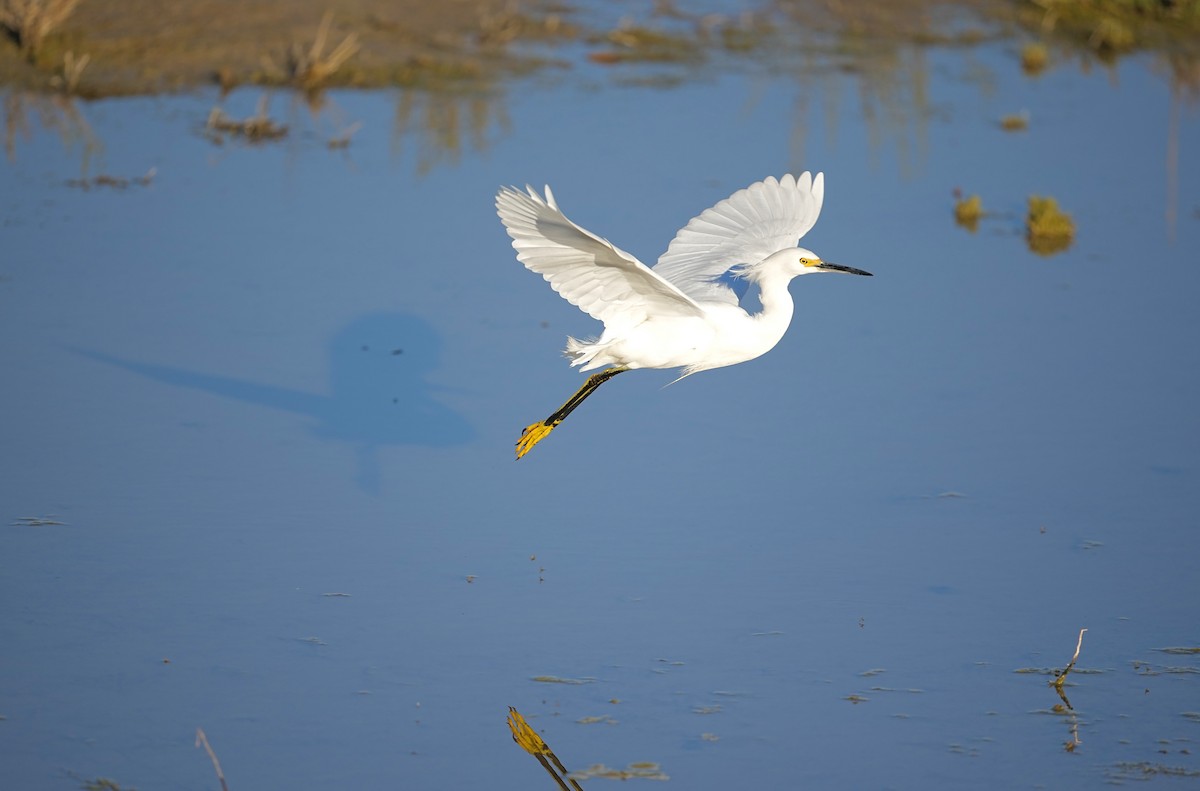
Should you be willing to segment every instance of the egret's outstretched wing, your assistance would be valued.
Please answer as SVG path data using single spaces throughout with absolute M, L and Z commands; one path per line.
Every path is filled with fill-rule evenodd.
M 821 210 L 824 189 L 823 174 L 818 173 L 814 179 L 807 170 L 798 179 L 789 174 L 777 180 L 771 177 L 735 193 L 693 219 L 679 231 L 653 270 L 698 302 L 721 302 L 736 304 L 738 300 L 733 291 L 717 279 L 734 266 L 756 264 L 775 252 L 794 246 L 813 227 Z
M 512 239 L 519 260 L 529 269 L 542 275 L 561 296 L 590 315 L 608 325 L 626 326 L 638 323 L 648 316 L 698 316 L 703 312 L 692 299 L 632 256 L 569 220 L 559 209 L 548 186 L 544 198 L 530 187 L 527 193 L 508 187 L 500 189 L 496 201 L 497 212 Z

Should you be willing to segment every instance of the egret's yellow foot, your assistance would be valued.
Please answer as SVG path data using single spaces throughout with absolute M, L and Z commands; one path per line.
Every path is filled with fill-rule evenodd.
M 623 367 L 613 367 L 590 376 L 579 390 L 561 407 L 544 420 L 526 427 L 516 445 L 516 458 L 519 459 L 529 452 L 535 445 L 543 439 L 604 382 L 616 375 L 628 369 Z
M 535 445 L 543 439 L 556 427 L 557 423 L 547 425 L 544 421 L 540 421 L 532 424 L 524 429 L 520 438 L 516 444 L 516 458 L 519 459 L 529 452 Z

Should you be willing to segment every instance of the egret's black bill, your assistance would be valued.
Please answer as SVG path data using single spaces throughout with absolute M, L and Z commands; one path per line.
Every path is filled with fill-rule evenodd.
M 847 266 L 825 262 L 823 261 L 815 266 L 819 269 L 864 276 L 874 276 L 870 272 Z

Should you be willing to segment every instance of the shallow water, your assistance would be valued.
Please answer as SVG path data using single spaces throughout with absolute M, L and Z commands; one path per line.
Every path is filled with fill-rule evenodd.
M 203 726 L 232 788 L 554 788 L 509 737 L 506 707 L 519 708 L 570 769 L 656 761 L 675 787 L 1088 788 L 1163 771 L 1200 772 L 1200 661 L 1161 649 L 1199 646 L 1200 399 L 1197 110 L 1172 93 L 1151 59 L 1129 59 L 1110 72 L 1061 65 L 1036 80 L 1022 76 L 1010 45 L 911 55 L 886 91 L 853 75 L 713 74 L 666 89 L 621 85 L 599 66 L 517 84 L 486 98 L 338 92 L 319 117 L 282 95 L 271 108 L 294 132 L 279 144 L 214 143 L 201 134 L 214 95 L 27 105 L 29 125 L 0 169 L 3 252 L 0 262 L 0 603 L 0 764 L 13 788 L 71 788 L 98 776 L 139 788 L 216 788 L 212 766 L 192 741 Z M 550 183 L 570 217 L 650 262 L 690 216 L 762 176 L 806 169 L 827 173 L 826 210 L 804 244 L 828 259 L 874 271 L 876 278 L 806 278 L 792 286 L 798 315 L 783 343 L 761 359 L 668 386 L 670 372 L 639 372 L 613 381 L 520 464 L 510 460 L 519 428 L 553 410 L 580 382 L 559 356 L 563 337 L 597 328 L 518 264 L 491 206 L 499 184 Z M 1055 195 L 1080 229 L 1069 251 L 1043 258 L 1026 249 L 1021 221 L 1029 193 Z M 979 193 L 992 214 L 973 235 L 952 222 L 952 189 Z M 1088 628 L 1064 707 L 1049 680 L 1071 657 L 1079 629 Z M 155 167 L 150 184 L 82 189 L 68 180 L 140 176 Z M 225 103 L 232 116 L 249 116 L 260 94 L 245 91 Z M 1001 132 L 999 117 L 1027 108 L 1028 132 Z M 329 150 L 324 141 L 360 121 L 348 150 Z

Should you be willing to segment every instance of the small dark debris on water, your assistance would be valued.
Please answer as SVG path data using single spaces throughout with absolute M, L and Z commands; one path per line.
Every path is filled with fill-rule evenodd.
M 35 517 L 29 516 L 23 517 L 19 517 L 10 524 L 13 526 L 41 527 L 44 526 L 63 526 L 68 523 L 52 518 L 56 515 L 48 515 L 43 517 Z
M 87 191 L 93 188 L 110 188 L 116 190 L 124 190 L 131 186 L 149 186 L 153 181 L 156 174 L 156 168 L 152 167 L 143 176 L 128 178 L 101 174 L 89 179 L 71 179 L 64 182 L 67 186 Z
M 356 122 L 337 135 L 331 138 L 327 142 L 327 147 L 332 150 L 339 150 L 348 148 L 352 137 L 362 126 L 361 122 Z
M 403 354 L 404 352 L 403 348 L 397 348 L 392 350 L 391 354 L 394 356 L 398 356 Z
M 80 787 L 86 791 L 137 791 L 132 787 L 123 787 L 118 783 L 108 778 L 100 777 L 84 782 Z
M 1155 764 L 1148 762 L 1119 762 L 1114 767 L 1109 776 L 1115 779 L 1146 779 L 1153 776 L 1200 777 L 1200 770 L 1194 770 L 1183 767 L 1169 766 L 1162 764 Z

